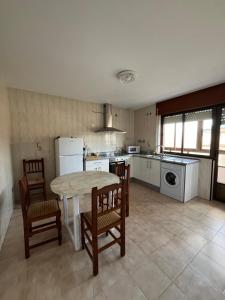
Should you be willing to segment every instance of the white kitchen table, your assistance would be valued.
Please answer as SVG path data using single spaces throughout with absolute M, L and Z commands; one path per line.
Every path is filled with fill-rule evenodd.
M 107 185 L 121 182 L 120 181 L 119 177 L 111 173 L 100 171 L 85 171 L 81 172 L 73 173 L 58 177 L 53 180 L 50 185 L 51 189 L 54 193 L 58 194 L 61 199 L 63 199 L 64 215 L 64 223 L 68 231 L 74 245 L 74 250 L 81 250 L 80 225 L 80 202 L 85 195 L 89 196 L 91 203 L 91 195 L 92 187 L 96 187 L 101 188 Z M 73 219 L 72 230 L 69 225 L 68 202 L 68 198 L 72 198 L 73 208 Z

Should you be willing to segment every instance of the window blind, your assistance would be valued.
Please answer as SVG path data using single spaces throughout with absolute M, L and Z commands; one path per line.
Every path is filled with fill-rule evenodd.
M 212 109 L 206 109 L 208 110 L 203 110 L 187 113 L 185 113 L 185 121 L 201 121 L 205 120 L 212 119 Z
M 163 123 L 165 124 L 169 124 L 182 122 L 182 114 L 178 114 L 180 115 L 175 115 L 164 117 L 164 119 Z

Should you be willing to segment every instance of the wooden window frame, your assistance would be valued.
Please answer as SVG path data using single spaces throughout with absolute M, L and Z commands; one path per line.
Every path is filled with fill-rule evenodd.
M 171 114 L 163 115 L 161 119 L 161 143 L 163 146 L 163 140 L 164 118 L 166 117 L 175 115 L 180 114 L 182 115 L 182 145 L 180 149 L 179 148 L 180 152 L 175 151 L 179 149 L 168 147 L 164 148 L 164 152 L 167 154 L 185 156 L 190 156 L 200 158 L 215 159 L 216 156 L 214 146 L 214 141 L 213 137 L 215 132 L 215 128 L 214 124 L 216 121 L 217 112 L 216 114 L 217 106 L 212 106 L 210 107 L 206 107 L 193 110 L 185 111 L 178 113 L 178 112 Z M 208 109 L 212 109 L 212 118 L 213 122 L 211 130 L 211 143 L 210 148 L 209 150 L 203 149 L 202 148 L 203 126 L 203 121 L 198 120 L 198 124 L 197 145 L 198 149 L 190 149 L 184 148 L 184 133 L 185 115 L 186 113 L 195 112 L 203 110 L 207 110 Z M 201 153 L 206 153 L 204 154 L 196 154 L 192 152 Z M 175 144 L 176 135 L 174 137 L 174 142 Z M 185 152 L 190 152 L 188 153 L 183 153 Z M 207 152 L 208 155 L 206 155 Z

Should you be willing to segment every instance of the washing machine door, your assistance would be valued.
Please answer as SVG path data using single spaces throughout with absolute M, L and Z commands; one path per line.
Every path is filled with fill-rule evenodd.
M 170 170 L 165 170 L 164 173 L 164 180 L 165 184 L 171 187 L 177 187 L 180 183 L 178 175 L 174 171 Z

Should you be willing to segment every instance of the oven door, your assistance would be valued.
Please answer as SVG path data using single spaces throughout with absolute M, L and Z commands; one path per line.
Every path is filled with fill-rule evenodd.
M 113 162 L 110 162 L 109 165 L 109 172 L 114 173 L 115 175 L 116 163 L 118 166 L 118 164 L 126 166 L 125 165 L 125 161 L 117 161 Z

